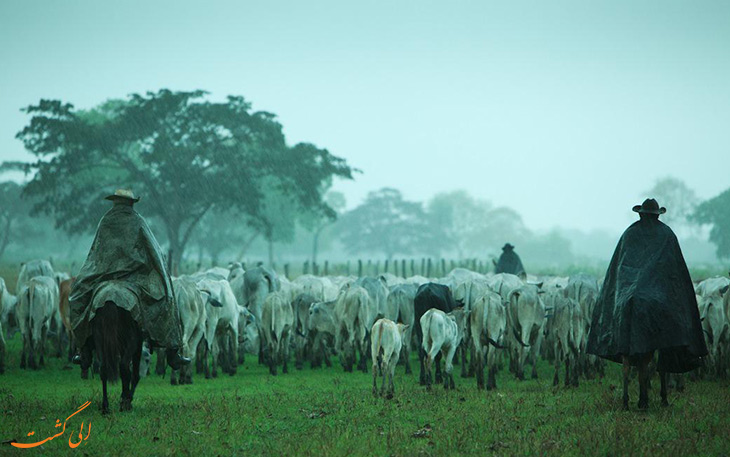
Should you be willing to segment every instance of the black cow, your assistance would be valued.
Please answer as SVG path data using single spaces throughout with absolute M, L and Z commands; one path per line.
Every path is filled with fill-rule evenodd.
M 451 291 L 448 286 L 435 283 L 427 283 L 420 286 L 416 293 L 414 303 L 415 314 L 414 318 L 415 332 L 417 340 L 420 366 L 420 384 L 425 386 L 426 382 L 424 360 L 426 354 L 422 347 L 423 333 L 420 323 L 420 319 L 429 309 L 434 308 L 441 310 L 445 313 L 449 313 L 459 305 L 454 299 Z M 436 373 L 435 377 L 436 383 L 442 382 L 442 378 L 440 366 L 441 356 L 441 352 L 435 357 Z

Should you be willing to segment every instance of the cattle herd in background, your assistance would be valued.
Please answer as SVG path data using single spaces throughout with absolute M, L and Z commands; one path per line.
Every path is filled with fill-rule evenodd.
M 219 369 L 233 376 L 248 353 L 267 365 L 271 374 L 288 373 L 291 358 L 296 368 L 330 366 L 335 354 L 345 371 L 372 369 L 374 394 L 378 395 L 377 376 L 382 375 L 380 395 L 393 396 L 395 366 L 401 361 L 408 376 L 412 373 L 410 351 L 418 351 L 420 383 L 430 389 L 433 381 L 442 382 L 446 389 L 454 389 L 453 365 L 458 353 L 461 377 L 475 377 L 478 388 L 495 389 L 499 371 L 508 369 L 517 378 L 524 379 L 527 368 L 537 378 L 536 361 L 541 358 L 555 364 L 554 382 L 557 386 L 563 368 L 565 385 L 577 386 L 580 379 L 603 375 L 603 362 L 585 352 L 592 313 L 600 292 L 601 280 L 584 274 L 567 277 L 528 277 L 526 281 L 511 274 L 482 274 L 458 267 L 442 278 L 415 276 L 403 278 L 387 273 L 376 277 L 300 276 L 291 281 L 261 266 L 249 269 L 235 263 L 228 268 L 217 268 L 172 279 L 183 332 L 183 354 L 197 362 L 170 375 L 171 384 L 191 384 L 194 370 L 208 378 L 217 377 Z M 19 331 L 22 339 L 21 368 L 43 368 L 49 345 L 55 356 L 70 358 L 72 343 L 69 319 L 68 297 L 72 281 L 68 274 L 55 272 L 48 261 L 36 260 L 22 265 L 14 297 L 0 277 L 0 374 L 5 370 L 5 340 Z M 713 277 L 694 286 L 709 354 L 698 376 L 724 377 L 730 360 L 730 278 Z M 158 351 L 157 374 L 165 374 L 164 351 Z M 144 349 L 141 368 L 146 373 L 149 368 L 150 352 Z

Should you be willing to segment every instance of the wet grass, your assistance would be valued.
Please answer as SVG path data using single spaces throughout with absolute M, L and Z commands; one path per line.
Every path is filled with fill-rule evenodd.
M 338 366 L 327 369 L 295 371 L 273 378 L 250 357 L 235 376 L 206 380 L 198 375 L 191 386 L 170 386 L 168 378 L 150 377 L 141 380 L 132 412 L 117 412 L 120 385 L 111 387 L 113 413 L 107 417 L 100 415 L 101 383 L 98 379 L 82 381 L 77 367 L 64 371 L 62 361 L 52 358 L 45 369 L 33 372 L 18 369 L 19 335 L 9 342 L 8 370 L 0 379 L 0 441 L 14 439 L 25 443 L 51 435 L 57 418 L 62 421 L 88 399 L 93 404 L 70 420 L 65 434 L 37 448 L 26 451 L 0 444 L 0 455 L 183 455 L 190 456 L 229 455 L 435 455 L 613 455 L 730 455 L 730 387 L 727 382 L 710 381 L 688 382 L 684 393 L 670 393 L 670 408 L 659 408 L 658 391 L 651 391 L 651 409 L 647 412 L 636 411 L 637 388 L 632 384 L 632 411 L 620 411 L 619 367 L 610 365 L 606 379 L 582 382 L 579 388 L 552 387 L 552 368 L 545 363 L 540 365 L 540 379 L 518 382 L 502 371 L 498 376 L 499 391 L 477 391 L 475 380 L 456 378 L 457 391 L 445 391 L 439 387 L 428 393 L 417 384 L 416 375 L 406 377 L 401 366 L 396 373 L 396 398 L 389 401 L 371 396 L 372 374 L 344 373 Z M 75 443 L 81 421 L 92 424 L 90 437 L 75 449 L 69 449 L 68 440 L 72 434 Z M 35 430 L 33 438 L 25 435 Z

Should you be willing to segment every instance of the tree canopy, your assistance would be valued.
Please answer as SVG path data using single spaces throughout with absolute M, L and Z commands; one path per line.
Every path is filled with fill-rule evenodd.
M 346 250 L 351 253 L 365 252 L 382 253 L 390 259 L 397 254 L 410 254 L 416 252 L 423 252 L 422 248 L 429 243 L 433 236 L 431 229 L 428 225 L 426 215 L 422 207 L 421 203 L 406 201 L 398 190 L 391 188 L 385 188 L 369 193 L 365 201 L 359 206 L 343 215 L 338 224 L 339 233 Z
M 156 217 L 162 221 L 175 264 L 179 261 L 193 232 L 203 217 L 215 206 L 240 211 L 245 217 L 241 220 L 256 226 L 266 212 L 276 211 L 270 201 L 270 192 L 278 192 L 301 210 L 332 215 L 333 211 L 322 199 L 322 188 L 335 176 L 352 179 L 352 170 L 344 160 L 307 142 L 288 147 L 281 126 L 273 114 L 261 111 L 253 112 L 249 103 L 241 96 L 230 96 L 223 102 L 208 102 L 205 91 L 175 92 L 165 89 L 143 95 L 133 94 L 125 100 L 108 101 L 91 110 L 75 110 L 73 105 L 56 100 L 44 100 L 23 110 L 31 116 L 29 124 L 16 135 L 39 160 L 31 163 L 4 163 L 6 169 L 21 169 L 33 176 L 24 189 L 24 194 L 38 198 L 33 211 L 52 214 L 58 227 L 71 233 L 92 230 L 108 207 L 102 198 L 121 186 L 131 188 L 141 197 L 140 210 L 145 217 Z
M 709 239 L 716 247 L 716 253 L 719 259 L 730 259 L 730 189 L 728 189 L 717 196 L 698 205 L 695 211 L 691 216 L 691 220 L 701 224 L 711 224 Z

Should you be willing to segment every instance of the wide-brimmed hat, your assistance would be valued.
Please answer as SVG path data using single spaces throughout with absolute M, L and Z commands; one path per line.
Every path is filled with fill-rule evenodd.
M 135 196 L 131 190 L 127 189 L 117 189 L 114 194 L 105 197 L 106 200 L 110 200 L 125 199 L 130 200 L 135 203 L 139 201 L 139 198 Z
M 651 198 L 647 198 L 641 205 L 636 205 L 631 209 L 635 212 L 640 213 L 656 214 L 657 215 L 663 214 L 667 211 L 665 207 L 660 207 L 658 203 L 655 199 Z
M 503 246 L 502 250 L 513 249 L 516 247 L 510 244 L 511 243 L 507 243 Z

